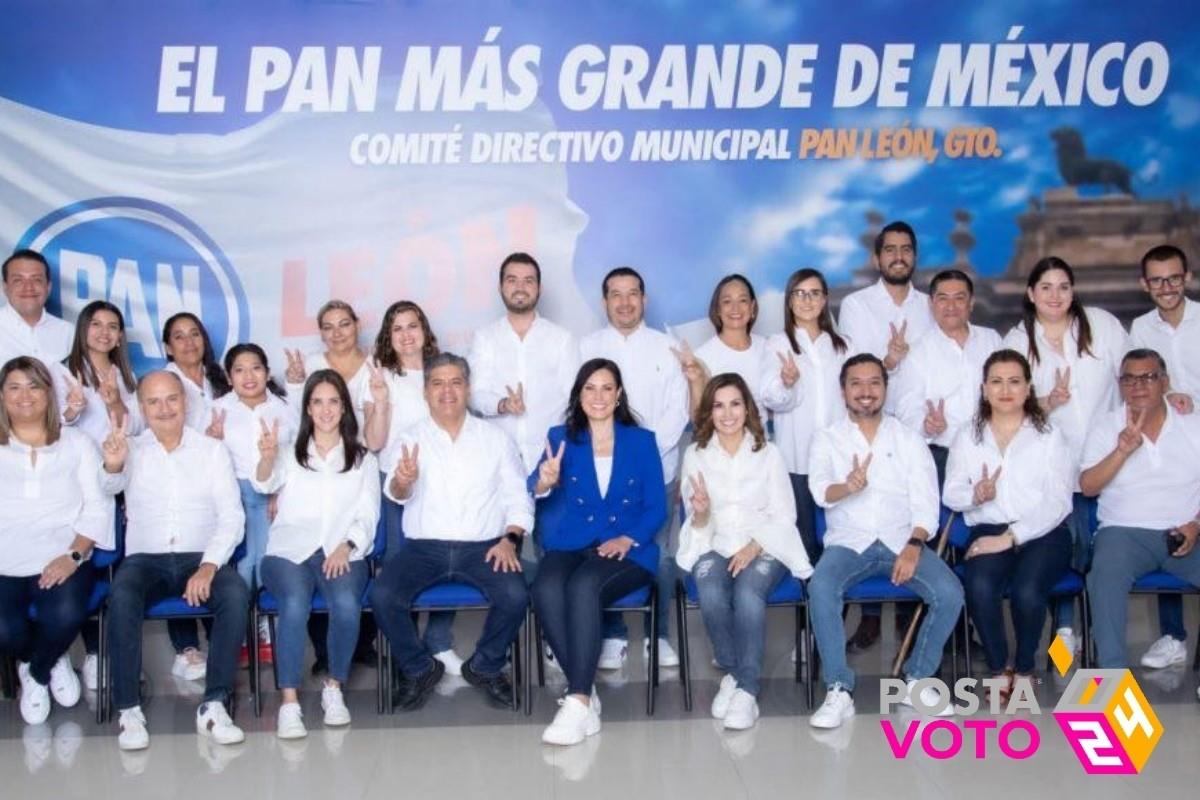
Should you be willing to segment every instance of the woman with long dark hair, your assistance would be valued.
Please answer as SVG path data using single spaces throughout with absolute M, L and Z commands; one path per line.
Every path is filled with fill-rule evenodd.
M 1006 700 L 1015 679 L 1028 679 L 1033 671 L 1051 589 L 1071 563 L 1071 535 L 1068 527 L 1075 470 L 1065 439 L 1050 424 L 1032 382 L 1032 369 L 1023 355 L 1009 348 L 993 353 L 984 363 L 982 392 L 972 426 L 961 431 L 950 448 L 943 499 L 949 508 L 963 513 L 971 532 L 966 549 L 964 581 L 968 611 L 978 630 L 990 671 L 1005 682 L 999 693 Z M 1014 660 L 1009 662 L 1003 604 L 1008 594 L 1017 641 Z
M 305 631 L 314 591 L 319 591 L 329 607 L 327 646 L 329 666 L 320 698 L 326 726 L 342 726 L 351 722 L 341 689 L 348 677 L 359 630 L 362 598 L 368 576 L 365 558 L 371 551 L 379 512 L 380 494 L 377 459 L 360 443 L 350 392 L 335 370 L 318 370 L 308 377 L 302 395 L 303 414 L 293 446 L 281 453 L 280 423 L 260 420 L 259 457 L 253 478 L 254 487 L 263 494 L 279 493 L 278 510 L 271 527 L 261 570 L 263 584 L 278 599 L 280 612 L 277 629 L 276 666 L 282 697 L 277 728 L 279 738 L 299 738 L 307 735 L 298 701 L 306 636 Z
M 199 318 L 190 312 L 180 312 L 171 316 L 163 326 L 162 338 L 168 363 L 165 368 L 181 377 L 185 390 L 187 406 L 187 426 L 204 434 L 212 422 L 212 407 L 216 400 L 231 391 L 228 379 L 217 360 L 208 332 Z
M 59 399 L 64 421 L 86 434 L 99 446 L 108 435 L 113 421 L 124 426 L 130 436 L 140 432 L 142 425 L 136 394 L 136 381 L 129 358 L 124 318 L 119 308 L 107 301 L 97 300 L 89 303 L 82 309 L 76 323 L 72 347 L 65 364 L 69 379 L 59 384 Z
M 532 589 L 533 600 L 543 631 L 566 676 L 568 691 L 552 724 L 543 732 L 542 742 L 563 745 L 577 744 L 600 730 L 600 704 L 593 685 L 602 643 L 602 608 L 655 580 L 660 557 L 654 536 L 667 518 L 662 469 L 654 434 L 640 427 L 625 395 L 619 367 L 609 359 L 596 358 L 581 365 L 569 396 L 565 424 L 550 429 L 545 453 L 527 483 L 537 498 L 546 498 L 541 535 L 544 551 Z

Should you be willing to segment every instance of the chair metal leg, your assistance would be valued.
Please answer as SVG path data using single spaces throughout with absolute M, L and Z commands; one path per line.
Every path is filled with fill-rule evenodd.
M 537 665 L 537 678 L 539 687 L 545 687 L 545 651 L 542 630 L 535 614 L 534 615 L 534 630 Z M 561 668 L 561 660 L 559 663 Z
M 811 712 L 815 707 L 815 694 L 816 672 L 818 664 L 818 658 L 812 624 L 810 605 L 807 601 L 804 605 L 805 623 L 805 636 L 807 653 L 806 676 L 806 698 L 808 707 Z
M 647 716 L 653 716 L 655 705 L 655 697 L 658 680 L 659 666 L 658 662 L 659 650 L 657 631 L 657 586 L 652 584 L 649 598 L 650 602 L 648 634 L 649 639 L 648 646 L 649 654 L 647 700 Z
M 691 712 L 693 706 L 692 687 L 690 672 L 690 652 L 686 613 L 686 593 L 682 580 L 677 580 L 675 598 L 680 664 L 679 672 L 684 694 L 685 711 Z
M 276 622 L 276 618 L 275 614 L 267 614 L 269 635 L 272 642 L 277 642 Z M 275 688 L 276 692 L 280 691 L 278 671 L 277 659 L 272 658 L 272 668 Z M 250 647 L 257 653 L 257 628 L 253 634 L 253 640 L 254 644 Z
M 107 692 L 108 684 L 106 678 L 105 660 L 102 654 L 106 654 L 106 620 L 103 602 L 97 612 L 98 628 L 97 679 L 97 691 L 95 720 L 98 725 L 105 722 L 107 718 Z
M 249 651 L 250 687 L 253 702 L 252 707 L 255 718 L 261 717 L 262 699 L 261 672 L 261 664 L 257 646 L 251 646 L 248 642 L 247 646 Z M 250 619 L 247 637 L 257 643 L 257 633 L 260 616 L 256 597 L 253 597 L 250 606 Z
M 376 620 L 376 635 L 375 639 L 377 676 L 376 686 L 377 714 L 383 714 L 385 709 L 385 693 L 388 683 L 388 677 L 385 673 L 386 666 L 384 655 L 385 640 L 382 631 Z
M 525 638 L 524 659 L 522 674 L 522 683 L 524 712 L 525 716 L 532 716 L 532 680 L 531 676 L 533 651 L 534 622 L 531 604 L 526 610 L 523 634 Z
M 1089 668 L 1093 665 L 1092 656 L 1092 636 L 1090 620 L 1090 610 L 1085 595 L 1081 593 L 1080 598 L 1080 606 L 1082 646 L 1081 661 L 1084 668 Z

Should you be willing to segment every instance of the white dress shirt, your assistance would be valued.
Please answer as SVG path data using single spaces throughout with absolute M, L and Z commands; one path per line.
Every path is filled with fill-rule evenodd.
M 0 310 L 0 366 L 17 356 L 33 356 L 47 365 L 63 361 L 69 355 L 75 330 L 71 324 L 43 310 L 40 320 L 31 328 L 11 306 L 6 303 Z
M 965 512 L 965 522 L 971 526 L 986 524 L 1009 524 L 1017 544 L 1023 544 L 1051 532 L 1071 513 L 1074 469 L 1071 456 L 1062 435 L 1051 427 L 1040 433 L 1027 419 L 1001 454 L 990 425 L 985 424 L 981 441 L 977 442 L 971 424 L 962 428 L 950 448 L 943 497 L 945 505 L 955 511 Z M 995 498 L 980 505 L 974 503 L 974 489 L 986 464 L 990 478 L 1000 469 Z
M 407 499 L 396 498 L 391 491 L 391 481 L 401 450 L 396 448 L 397 460 L 383 464 L 383 470 L 389 477 L 385 491 L 388 498 L 405 505 L 404 530 L 406 538 L 457 541 L 485 541 L 502 536 L 508 526 L 517 526 L 527 532 L 533 529 L 533 501 L 526 488 L 526 474 L 515 444 L 498 426 L 468 414 L 455 440 L 430 417 L 402 433 L 401 440 L 410 451 L 418 444 L 418 477 Z
M 563 422 L 569 395 L 580 363 L 578 342 L 572 333 L 538 315 L 522 340 L 505 316 L 475 332 L 468 356 L 471 372 L 471 407 L 481 415 L 491 418 L 517 443 L 526 471 L 531 472 L 537 465 L 544 448 L 548 429 Z M 497 414 L 497 406 L 507 395 L 506 386 L 516 390 L 518 383 L 522 384 L 525 413 L 518 416 Z
M 1063 338 L 1064 355 L 1056 351 L 1045 338 L 1043 326 L 1035 321 L 1039 360 L 1031 364 L 1037 397 L 1046 399 L 1054 388 L 1056 370 L 1070 369 L 1070 401 L 1051 412 L 1050 422 L 1062 433 L 1075 462 L 1079 461 L 1089 429 L 1098 416 L 1116 407 L 1120 403 L 1117 382 L 1121 360 L 1128 349 L 1128 338 L 1119 321 L 1107 311 L 1093 307 L 1084 308 L 1092 333 L 1091 354 L 1078 355 L 1077 324 L 1072 324 Z M 1019 323 L 1004 337 L 1003 345 L 1028 356 L 1028 337 L 1023 323 Z
M 281 448 L 272 472 L 266 481 L 251 480 L 255 489 L 264 494 L 279 493 L 277 514 L 270 528 L 265 554 L 284 558 L 298 565 L 319 549 L 328 557 L 343 541 L 353 543 L 350 560 L 360 560 L 369 554 L 372 548 L 380 510 L 379 464 L 373 454 L 367 453 L 357 467 L 344 472 L 344 447 L 341 439 L 322 459 L 313 441 L 308 442 L 308 469 L 297 463 L 293 447 Z
M 379 453 L 378 464 L 394 463 L 399 460 L 400 437 L 404 430 L 429 417 L 429 408 L 424 393 L 424 374 L 422 370 L 408 370 L 402 375 L 391 369 L 385 369 L 383 373 L 389 389 L 389 427 L 386 441 Z M 365 404 L 372 401 L 369 390 L 365 396 L 359 396 L 356 406 L 356 411 L 361 418 L 365 418 Z
M 852 344 L 846 336 L 847 350 L 839 353 L 834 347 L 830 336 L 822 331 L 814 341 L 803 328 L 796 328 L 795 335 L 802 352 L 798 355 L 793 352 L 787 336 L 782 333 L 773 335 L 768 342 L 767 349 L 770 354 L 792 354 L 801 373 L 795 393 L 796 405 L 790 409 L 774 412 L 774 438 L 789 472 L 800 475 L 807 474 L 811 441 L 816 431 L 847 415 L 840 385 L 840 371 L 845 359 L 855 352 Z
M 67 409 L 67 399 L 71 386 L 69 380 L 79 384 L 82 390 L 86 404 L 75 419 L 69 422 L 64 417 L 63 422 L 88 436 L 97 446 L 101 446 L 111 431 L 111 423 L 107 406 L 96 388 L 85 385 L 76 377 L 70 375 L 66 367 L 61 365 L 54 365 L 51 370 L 55 378 L 54 384 L 60 411 L 64 413 Z M 127 389 L 122 379 L 118 376 L 117 383 L 118 391 L 127 411 L 125 426 L 127 436 L 137 435 L 144 429 L 144 425 L 136 392 L 136 383 L 133 392 Z
M 184 388 L 186 400 L 186 426 L 203 435 L 212 421 L 212 408 L 217 399 L 214 395 L 214 390 L 206 375 L 203 379 L 202 385 L 198 385 L 185 375 L 175 361 L 166 363 L 165 370 L 176 374 L 180 379 Z
M 838 318 L 838 330 L 845 333 L 854 343 L 853 353 L 871 353 L 882 359 L 886 357 L 891 334 L 890 324 L 899 330 L 906 321 L 905 340 L 912 347 L 935 325 L 932 315 L 929 296 L 910 285 L 907 297 L 901 305 L 896 305 L 881 279 L 876 283 L 847 295 L 841 302 Z
M 1155 443 L 1144 435 L 1141 446 L 1127 459 L 1113 478 L 1100 492 L 1098 508 L 1100 526 L 1116 526 L 1166 530 L 1192 520 L 1200 510 L 1200 418 L 1197 414 L 1179 415 L 1167 404 L 1167 417 Z M 1127 424 L 1127 412 L 1124 406 L 1096 417 L 1091 425 L 1082 459 L 1082 469 L 1088 469 L 1104 459 L 1116 448 L 1119 434 Z
M 1132 321 L 1130 335 L 1130 348 L 1147 348 L 1155 350 L 1166 362 L 1170 379 L 1171 391 L 1189 394 L 1195 403 L 1200 407 L 1200 303 L 1185 298 L 1183 317 L 1178 327 L 1173 327 L 1163 319 L 1156 308 Z
M 868 443 L 858 426 L 848 416 L 818 432 L 812 444 L 809 472 L 810 489 L 816 503 L 826 509 L 827 531 L 824 538 L 824 546 L 843 546 L 861 553 L 877 540 L 898 555 L 918 526 L 928 532 L 930 541 L 938 534 L 939 500 L 935 466 L 927 445 L 921 437 L 894 417 L 885 414 L 872 443 Z M 831 485 L 843 483 L 853 467 L 853 457 L 857 456 L 860 466 L 872 452 L 874 456 L 867 470 L 868 485 L 862 490 L 835 503 L 826 501 L 826 491 Z
M 371 399 L 369 388 L 371 358 L 367 357 L 350 381 L 346 381 L 352 405 L 358 424 L 361 438 L 364 430 L 365 420 L 363 404 Z M 334 369 L 323 352 L 307 354 L 304 359 L 306 380 L 299 383 L 286 382 L 287 400 L 299 416 L 303 414 L 302 408 L 304 388 L 309 377 L 318 370 Z
M 114 548 L 114 502 L 101 489 L 101 459 L 96 445 L 82 433 L 65 427 L 56 443 L 36 449 L 36 465 L 31 458 L 31 448 L 10 434 L 9 444 L 0 446 L 0 507 L 5 511 L 0 516 L 0 576 L 25 577 L 40 574 L 50 561 L 69 552 L 76 535 L 85 536 L 102 549 Z
M 219 567 L 227 563 L 243 537 L 245 516 L 230 454 L 222 443 L 185 426 L 180 444 L 168 453 L 150 429 L 128 440 L 129 454 L 123 470 L 116 474 L 104 473 L 103 486 L 110 495 L 125 491 L 127 522 L 125 544 L 126 556 L 140 553 L 163 554 L 202 552 L 202 561 Z
M 768 347 L 767 338 L 751 333 L 751 343 L 748 349 L 741 351 L 731 348 L 715 335 L 695 351 L 695 355 L 706 366 L 710 378 L 722 373 L 737 373 L 746 382 L 756 402 L 760 417 L 764 425 L 768 422 L 767 411 L 778 411 L 789 410 L 796 405 L 799 382 L 789 389 L 784 386 L 780 376 L 781 364 L 775 354 Z
M 797 577 L 808 578 L 813 570 L 796 527 L 796 507 L 787 468 L 777 448 L 770 441 L 757 451 L 753 450 L 754 438 L 747 431 L 735 455 L 731 455 L 721 446 L 715 434 L 704 449 L 693 443 L 685 451 L 682 470 L 682 496 L 688 516 L 680 531 L 676 561 L 681 568 L 690 571 L 701 556 L 711 550 L 728 559 L 754 539 L 766 554 L 780 561 Z M 694 493 L 690 479 L 702 476 L 709 495 L 711 511 L 706 526 L 698 527 L 693 524 L 692 500 Z
M 889 387 L 889 394 L 895 394 L 895 415 L 924 438 L 930 444 L 949 447 L 961 429 L 971 421 L 977 409 L 981 391 L 983 364 L 990 355 L 1001 346 L 1001 336 L 991 328 L 969 325 L 967 340 L 962 347 L 936 325 L 912 347 L 893 378 L 893 385 Z M 935 407 L 943 400 L 946 431 L 932 437 L 926 434 L 924 424 L 929 402 Z
M 621 371 L 626 397 L 642 426 L 654 432 L 661 458 L 664 482 L 670 485 L 678 475 L 680 438 L 689 420 L 688 387 L 678 360 L 670 349 L 679 347 L 678 342 L 671 336 L 650 328 L 643 323 L 627 337 L 610 325 L 585 337 L 580 344 L 582 361 L 600 357 L 614 361 Z
M 267 390 L 265 401 L 253 408 L 242 402 L 232 390 L 214 403 L 214 410 L 225 413 L 223 443 L 231 455 L 236 476 L 240 480 L 250 480 L 256 471 L 260 458 L 258 442 L 262 435 L 262 422 L 270 429 L 275 421 L 279 421 L 278 441 L 281 452 L 292 447 L 299 425 L 299 420 L 295 410 L 284 400 Z

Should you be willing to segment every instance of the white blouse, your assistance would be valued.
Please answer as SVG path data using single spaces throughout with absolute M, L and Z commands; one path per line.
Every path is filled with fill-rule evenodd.
M 176 374 L 180 379 L 184 387 L 186 399 L 186 424 L 189 428 L 202 434 L 206 431 L 212 420 L 212 407 L 216 400 L 211 383 L 206 376 L 203 380 L 203 385 L 198 385 L 185 375 L 176 362 L 167 362 L 165 370 Z
M 608 456 L 604 457 L 598 456 L 594 456 L 594 466 L 596 474 L 599 491 L 602 498 L 606 496 L 611 477 L 613 465 L 613 456 Z
M 283 558 L 297 564 L 302 563 L 320 548 L 328 557 L 343 541 L 353 542 L 350 560 L 360 560 L 371 552 L 380 511 L 380 487 L 378 462 L 373 454 L 366 453 L 358 466 L 344 472 L 344 447 L 340 441 L 324 458 L 318 455 L 315 443 L 309 441 L 309 468 L 299 465 L 291 447 L 280 451 L 271 474 L 266 481 L 251 480 L 255 489 L 263 494 L 279 493 L 277 514 L 270 528 L 266 554 Z
M 242 402 L 233 391 L 214 402 L 214 410 L 225 412 L 223 441 L 232 458 L 236 475 L 239 480 L 250 480 L 259 462 L 258 442 L 262 434 L 262 421 L 271 429 L 275 421 L 279 421 L 279 449 L 291 448 L 299 426 L 299 421 L 296 411 L 287 402 L 268 391 L 264 402 L 253 408 Z
M 77 534 L 91 539 L 98 548 L 114 548 L 114 502 L 101 489 L 101 460 L 98 448 L 85 434 L 65 427 L 54 444 L 36 449 L 36 464 L 31 460 L 31 448 L 10 435 L 9 444 L 0 446 L 0 509 L 0 576 L 25 577 L 39 574 L 51 560 L 67 553 Z
M 735 373 L 741 376 L 749 388 L 756 402 L 760 418 L 765 426 L 767 419 L 767 410 L 779 412 L 795 407 L 798 382 L 790 388 L 784 387 L 780 375 L 781 365 L 777 357 L 768 346 L 768 340 L 763 336 L 752 334 L 750 347 L 743 351 L 736 350 L 730 347 L 717 336 L 712 337 L 695 351 L 695 355 L 705 366 L 710 378 L 723 373 Z
M 1043 536 L 1056 528 L 1071 513 L 1074 482 L 1074 468 L 1071 456 L 1063 437 L 1053 427 L 1040 432 L 1027 420 L 1001 454 L 990 425 L 985 424 L 981 442 L 976 442 L 972 425 L 964 426 L 950 448 L 943 497 L 944 504 L 953 510 L 963 512 L 968 525 L 991 524 L 1009 524 L 1017 543 L 1023 544 Z M 981 505 L 974 504 L 974 489 L 986 464 L 990 478 L 1000 468 L 995 498 Z
M 847 357 L 854 353 L 850 340 L 845 337 L 847 350 L 839 353 L 834 347 L 830 336 L 822 331 L 814 341 L 804 329 L 797 328 L 795 334 L 801 350 L 799 355 L 794 354 L 787 336 L 782 333 L 773 335 L 768 342 L 767 351 L 778 361 L 774 353 L 793 354 L 800 372 L 800 377 L 797 383 L 797 403 L 792 409 L 776 412 L 774 420 L 774 441 L 778 446 L 789 472 L 802 475 L 808 474 L 809 452 L 812 439 L 816 431 L 826 427 L 846 415 L 845 406 L 839 381 L 840 370 Z

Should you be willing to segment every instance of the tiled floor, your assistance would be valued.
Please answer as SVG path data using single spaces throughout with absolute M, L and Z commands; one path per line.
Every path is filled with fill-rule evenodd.
M 481 694 L 458 679 L 446 679 L 428 705 L 419 712 L 380 717 L 374 713 L 373 670 L 358 669 L 348 694 L 355 721 L 348 730 L 323 730 L 316 692 L 303 696 L 311 734 L 301 742 L 283 743 L 273 735 L 276 697 L 268 690 L 263 717 L 254 719 L 244 693 L 236 716 L 248 733 L 247 743 L 234 747 L 206 745 L 193 732 L 194 699 L 182 693 L 190 687 L 169 677 L 164 631 L 148 625 L 151 749 L 138 754 L 119 753 L 111 729 L 95 726 L 85 702 L 71 710 L 55 709 L 47 726 L 24 727 L 14 702 L 0 702 L 0 774 L 4 797 L 218 798 L 318 797 L 332 799 L 413 797 L 585 797 L 777 798 L 791 796 L 826 798 L 992 797 L 1037 798 L 1085 794 L 1090 798 L 1131 797 L 1153 792 L 1182 797 L 1193 793 L 1200 774 L 1200 704 L 1196 699 L 1197 675 L 1188 667 L 1136 674 L 1166 731 L 1142 775 L 1123 777 L 1086 776 L 1048 712 L 1067 683 L 1047 676 L 1036 691 L 1046 714 L 1030 718 L 1041 732 L 1041 747 L 1033 757 L 1019 762 L 997 757 L 994 742 L 988 759 L 974 759 L 970 741 L 957 758 L 936 760 L 915 752 L 901 762 L 892 757 L 877 715 L 878 681 L 897 645 L 886 615 L 884 641 L 853 661 L 861 676 L 856 698 L 860 716 L 839 730 L 819 733 L 809 726 L 802 688 L 791 681 L 791 620 L 785 612 L 772 613 L 761 720 L 755 730 L 726 734 L 706 713 L 717 684 L 700 618 L 691 627 L 695 678 L 695 710 L 685 713 L 676 670 L 663 670 L 657 714 L 650 720 L 644 714 L 644 669 L 637 646 L 625 671 L 603 674 L 604 730 L 574 749 L 541 746 L 538 735 L 551 716 L 560 683 L 552 673 L 548 687 L 536 691 L 532 718 L 487 706 Z M 1133 653 L 1138 653 L 1150 639 L 1150 604 L 1135 601 Z M 470 643 L 479 622 L 464 614 L 456 631 L 460 643 Z M 1194 600 L 1187 605 L 1189 630 L 1196 630 Z M 889 717 L 900 728 L 911 718 L 896 712 Z

